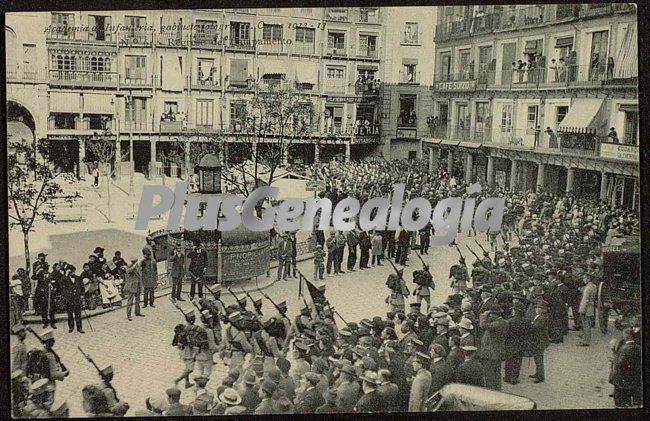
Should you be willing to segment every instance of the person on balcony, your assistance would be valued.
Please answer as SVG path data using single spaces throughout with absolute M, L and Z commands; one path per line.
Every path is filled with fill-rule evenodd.
M 617 144 L 620 143 L 619 140 L 617 133 L 614 127 L 611 127 L 607 136 L 610 142 L 613 143 Z
M 545 133 L 547 133 L 549 137 L 549 148 L 558 148 L 557 137 L 556 135 L 550 127 L 546 127 Z
M 558 67 L 555 59 L 552 59 L 549 67 L 550 71 L 550 82 L 559 82 Z
M 557 81 L 562 82 L 566 82 L 567 80 L 567 66 L 564 58 L 560 58 L 557 64 Z
M 599 76 L 598 71 L 600 62 L 599 59 L 599 54 L 598 52 L 594 52 L 592 56 L 591 62 L 590 75 L 590 80 L 593 81 L 599 80 Z

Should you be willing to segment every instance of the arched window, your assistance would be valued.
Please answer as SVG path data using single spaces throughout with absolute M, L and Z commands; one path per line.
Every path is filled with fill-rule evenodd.
M 91 60 L 91 66 L 90 70 L 94 72 L 98 70 L 97 67 L 97 59 L 96 57 L 92 57 Z
M 110 72 L 111 70 L 111 62 L 110 58 L 106 57 L 104 61 L 104 69 L 106 72 Z
M 64 59 L 62 55 L 58 55 L 56 59 L 56 66 L 57 70 L 63 70 L 64 68 Z
M 9 72 L 17 71 L 19 65 L 18 54 L 18 46 L 17 37 L 14 31 L 10 27 L 5 27 L 6 45 L 6 52 L 7 68 Z

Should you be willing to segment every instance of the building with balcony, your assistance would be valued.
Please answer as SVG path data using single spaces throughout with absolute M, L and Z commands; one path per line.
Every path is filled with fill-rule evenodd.
M 68 12 L 9 14 L 6 20 L 9 118 L 24 121 L 37 138 L 45 138 L 61 149 L 59 166 L 84 172 L 83 162 L 94 161 L 86 140 L 108 128 L 115 139 L 118 152 L 137 172 L 152 173 L 175 143 L 194 144 L 219 135 L 226 147 L 238 148 L 243 142 L 237 130 L 243 104 L 262 92 L 278 88 L 291 89 L 313 109 L 313 134 L 294 139 L 287 160 L 301 160 L 308 163 L 323 159 L 353 159 L 380 152 L 382 113 L 379 80 L 409 80 L 408 86 L 418 84 L 421 75 L 434 68 L 415 52 L 419 48 L 417 35 L 410 35 L 408 58 L 420 60 L 420 67 L 412 69 L 411 76 L 401 75 L 402 68 L 392 68 L 390 77 L 384 78 L 384 63 L 395 60 L 393 45 L 387 42 L 389 13 L 378 7 L 325 8 Z M 414 28 L 411 34 L 419 34 L 423 29 Z M 274 143 L 274 136 L 264 140 Z
M 528 190 L 541 189 L 603 199 L 631 207 L 638 204 L 639 193 L 637 19 L 635 5 L 622 3 L 600 3 L 583 5 L 449 6 L 439 8 L 435 38 L 436 56 L 432 90 L 433 113 L 428 136 L 423 145 L 433 166 L 445 167 L 452 173 L 469 181 L 481 180 L 507 187 Z
M 383 63 L 383 82 L 381 91 L 382 127 L 381 137 L 382 141 L 382 154 L 387 157 L 402 159 L 409 158 L 421 158 L 421 139 L 428 136 L 427 121 L 431 116 L 432 105 L 431 88 L 433 81 L 434 59 L 435 55 L 433 42 L 434 30 L 432 23 L 436 21 L 436 8 L 420 7 L 390 7 L 382 9 L 386 34 L 384 38 L 386 54 Z

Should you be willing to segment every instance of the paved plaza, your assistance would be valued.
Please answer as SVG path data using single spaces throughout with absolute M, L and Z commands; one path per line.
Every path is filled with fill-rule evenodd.
M 131 405 L 130 415 L 144 407 L 145 398 L 161 395 L 180 372 L 181 364 L 177 350 L 171 346 L 174 325 L 184 322 L 182 316 L 165 296 L 156 301 L 156 308 L 143 310 L 146 317 L 128 321 L 123 308 L 84 321 L 87 334 L 67 333 L 67 323 L 59 323 L 55 334 L 56 342 L 55 348 L 71 373 L 57 388 L 57 399 L 67 400 L 73 416 L 82 416 L 81 390 L 86 384 L 98 382 L 98 376 L 76 348 L 80 346 L 100 363 L 112 363 L 116 371 L 114 382 L 119 397 Z M 535 385 L 527 375 L 534 373 L 534 362 L 529 358 L 524 359 L 520 385 L 503 384 L 504 391 L 528 397 L 536 401 L 540 409 L 613 408 L 613 401 L 608 395 L 612 389 L 607 380 L 609 372 L 608 343 L 614 333 L 605 336 L 595 332 L 591 348 L 577 348 L 577 332 L 570 332 L 563 344 L 552 344 L 546 351 L 546 382 Z M 327 297 L 343 318 L 350 322 L 385 313 L 387 289 L 384 284 L 387 276 L 392 270 L 388 264 L 366 270 L 347 273 L 337 277 L 325 277 Z M 425 259 L 432 269 L 437 286 L 432 298 L 432 303 L 441 303 L 451 291 L 447 279 L 449 267 L 457 260 L 457 251 L 451 247 L 436 247 Z M 298 280 L 278 281 L 264 291 L 274 299 L 287 299 L 288 315 L 294 316 L 302 303 L 298 298 Z M 214 391 L 227 373 L 227 366 L 216 365 L 207 389 Z M 311 279 L 312 261 L 308 260 L 298 264 L 298 269 Z M 411 254 L 409 271 L 421 268 L 416 256 Z M 458 241 L 462 248 L 467 244 L 475 245 L 474 238 L 461 237 Z M 28 346 L 36 346 L 35 340 L 30 334 Z M 233 299 L 226 293 L 224 297 L 227 304 Z M 271 312 L 271 304 L 265 301 L 265 309 Z M 186 391 L 184 400 L 191 400 L 191 394 Z M 480 235 L 481 240 L 485 246 L 484 236 Z M 337 319 L 340 328 L 344 325 Z

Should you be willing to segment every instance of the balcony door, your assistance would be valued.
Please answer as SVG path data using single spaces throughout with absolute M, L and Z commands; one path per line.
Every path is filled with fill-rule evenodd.
M 512 63 L 516 61 L 516 43 L 506 43 L 502 45 L 501 80 L 501 85 L 510 85 L 513 79 L 512 70 Z

